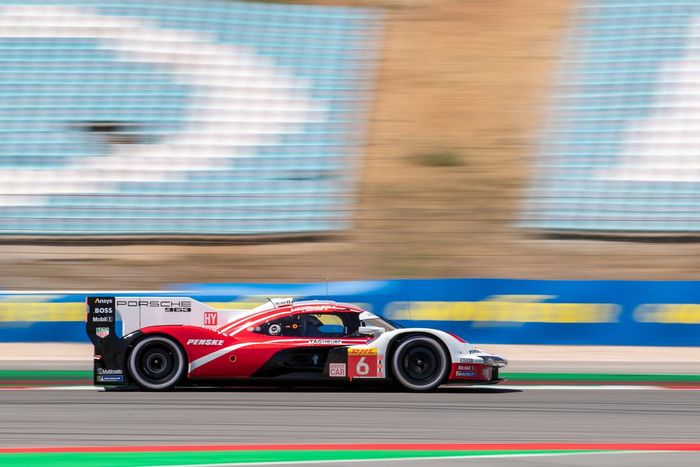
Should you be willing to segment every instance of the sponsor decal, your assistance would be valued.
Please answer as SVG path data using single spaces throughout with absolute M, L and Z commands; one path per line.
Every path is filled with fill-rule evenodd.
M 124 374 L 122 369 L 110 369 L 98 368 L 97 370 L 97 374 L 100 375 L 120 375 Z
M 475 377 L 476 375 L 476 373 L 472 371 L 457 371 L 456 374 L 457 377 Z
M 378 348 L 368 347 L 351 347 L 347 349 L 348 355 L 347 361 L 348 369 L 348 376 L 351 380 L 354 378 L 368 378 L 383 377 L 383 355 L 378 355 Z
M 111 298 L 95 298 L 94 304 L 95 302 L 96 306 L 98 304 L 111 304 L 113 303 L 113 299 Z
M 332 377 L 346 377 L 347 372 L 346 369 L 346 364 L 342 363 L 330 363 L 329 366 L 329 376 Z
M 376 349 L 359 349 L 362 350 L 374 350 L 374 353 L 354 354 L 348 354 L 348 370 L 350 378 L 373 378 L 382 376 L 382 369 L 380 366 L 378 357 L 376 353 Z M 354 349 L 348 349 L 349 351 Z
M 285 305 L 291 304 L 293 301 L 293 297 L 285 297 L 283 298 L 274 298 L 270 299 L 274 305 L 279 307 Z
M 377 355 L 378 353 L 378 349 L 376 348 L 358 347 L 354 348 L 350 347 L 352 348 L 348 348 L 348 355 Z
M 204 312 L 204 318 L 203 316 L 205 326 L 213 326 L 218 325 L 218 312 Z
M 97 327 L 96 330 L 96 335 L 101 338 L 103 339 L 109 335 L 110 333 L 109 327 Z
M 312 339 L 307 342 L 310 344 L 318 344 L 335 345 L 342 344 L 342 340 L 336 339 Z
M 98 314 L 111 314 L 113 311 L 114 310 L 110 307 L 97 307 L 93 308 L 93 313 Z
M 634 309 L 633 316 L 635 321 L 645 323 L 682 324 L 700 324 L 700 305 L 694 304 L 643 304 Z
M 474 363 L 474 358 L 466 357 L 461 357 L 459 360 L 460 363 Z
M 457 370 L 462 371 L 472 371 L 475 369 L 474 366 L 470 365 L 458 365 L 457 368 Z
M 113 322 L 113 317 L 111 316 L 93 316 L 91 322 L 95 323 L 102 322 Z
M 551 302 L 559 297 L 555 295 L 532 295 L 493 295 L 480 302 L 415 301 L 411 301 L 410 308 L 402 302 L 395 302 L 389 305 L 390 309 L 386 316 L 394 320 L 496 322 L 527 323 L 531 322 L 552 323 L 617 323 L 622 307 L 612 303 L 577 303 Z
M 111 382 L 124 382 L 124 376 L 122 375 L 98 375 L 97 377 L 97 381 L 100 382 L 106 382 L 104 383 Z
M 222 346 L 224 342 L 224 340 L 211 339 L 187 339 L 189 340 L 185 343 L 188 345 L 200 345 L 205 346 L 203 345 L 212 346 Z
M 290 310 L 293 312 L 298 311 L 325 311 L 329 309 L 329 306 L 325 305 L 301 305 L 303 306 L 294 307 Z
M 172 310 L 182 311 L 187 312 L 191 311 L 192 301 L 190 300 L 132 300 L 121 300 L 117 301 L 117 306 L 127 306 L 132 307 L 141 306 L 157 308 L 164 308 L 166 312 L 172 312 Z

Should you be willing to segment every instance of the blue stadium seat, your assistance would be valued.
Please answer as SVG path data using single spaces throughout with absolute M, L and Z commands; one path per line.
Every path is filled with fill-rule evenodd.
M 359 141 L 356 131 L 367 101 L 379 20 L 373 11 L 355 8 L 204 0 L 0 0 L 0 234 L 5 235 L 249 235 L 331 231 L 349 228 Z
M 700 2 L 677 0 L 594 0 L 578 3 L 557 79 L 557 83 L 536 166 L 536 175 L 528 194 L 528 202 L 522 223 L 524 227 L 556 231 L 695 232 L 700 231 L 700 161 L 697 156 L 700 108 Z

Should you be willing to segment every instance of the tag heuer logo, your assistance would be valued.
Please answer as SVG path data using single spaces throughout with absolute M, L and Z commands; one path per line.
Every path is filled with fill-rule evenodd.
M 100 327 L 96 328 L 96 335 L 101 338 L 104 338 L 108 336 L 110 332 L 108 327 Z

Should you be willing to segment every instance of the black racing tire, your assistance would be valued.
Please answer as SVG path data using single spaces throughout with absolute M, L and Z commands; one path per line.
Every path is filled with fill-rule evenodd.
M 170 338 L 163 336 L 147 336 L 136 343 L 129 355 L 127 361 L 127 368 L 132 380 L 142 389 L 152 391 L 162 391 L 172 389 L 183 379 L 186 369 L 186 358 L 184 352 L 177 343 Z
M 392 373 L 394 378 L 401 387 L 407 390 L 417 392 L 429 391 L 438 387 L 447 378 L 450 367 L 450 363 L 447 353 L 439 341 L 432 337 L 421 335 L 416 335 L 400 342 L 391 356 Z

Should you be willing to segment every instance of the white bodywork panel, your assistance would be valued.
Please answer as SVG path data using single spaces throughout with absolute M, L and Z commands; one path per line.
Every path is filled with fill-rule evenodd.
M 384 333 L 374 340 L 366 345 L 352 346 L 354 348 L 377 348 L 377 354 L 381 360 L 388 362 L 387 358 L 387 352 L 390 342 L 396 337 L 402 334 L 417 333 L 432 335 L 445 344 L 450 354 L 451 363 L 467 363 L 493 365 L 487 361 L 489 357 L 497 356 L 481 349 L 476 348 L 467 342 L 461 342 L 453 336 L 443 331 L 429 328 L 402 328 Z M 386 377 L 386 372 L 383 372 L 383 377 Z M 503 366 L 499 364 L 493 366 Z
M 256 313 L 263 309 L 276 306 L 271 301 L 254 309 L 243 310 L 231 309 L 217 309 L 189 297 L 135 297 L 130 297 L 116 297 L 116 311 L 122 321 L 122 335 L 126 335 L 137 330 L 150 326 L 165 325 L 192 325 L 214 330 L 230 322 L 238 317 L 248 314 Z

